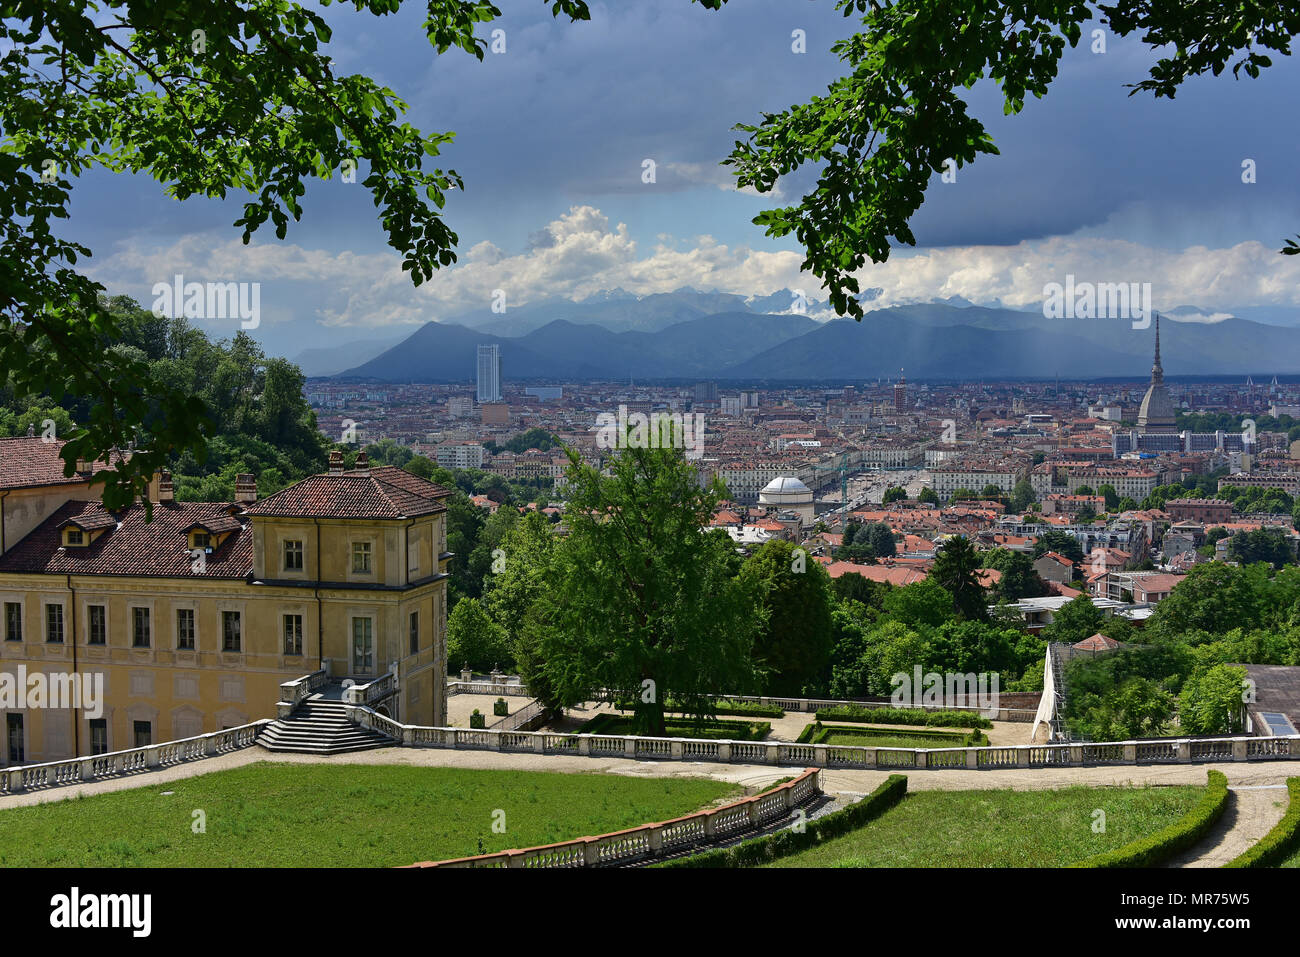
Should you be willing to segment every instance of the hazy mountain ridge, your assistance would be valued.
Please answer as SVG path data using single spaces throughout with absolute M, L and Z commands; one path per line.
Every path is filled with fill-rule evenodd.
M 789 290 L 751 299 L 688 290 L 637 299 L 617 290 L 591 302 L 538 304 L 517 324 L 528 331 L 509 336 L 490 331 L 501 324 L 485 323 L 476 329 L 450 322 L 428 323 L 403 342 L 341 375 L 395 381 L 465 381 L 474 379 L 478 344 L 499 343 L 506 378 L 632 379 L 672 378 L 817 380 L 892 377 L 901 369 L 911 378 L 1064 377 L 1144 376 L 1149 372 L 1154 345 L 1154 329 L 1134 329 L 1128 319 L 1049 319 L 1037 312 L 935 303 L 894 306 L 869 312 L 861 322 L 843 318 L 820 322 L 808 315 L 755 313 L 751 306 L 773 306 L 794 299 Z M 1168 375 L 1300 373 L 1300 331 L 1182 306 L 1162 322 L 1162 355 Z M 733 307 L 702 315 L 711 304 Z M 569 313 L 542 322 L 553 310 Z

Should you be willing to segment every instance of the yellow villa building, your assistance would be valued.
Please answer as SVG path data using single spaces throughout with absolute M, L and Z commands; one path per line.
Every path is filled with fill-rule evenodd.
M 392 466 L 370 469 L 362 452 L 353 470 L 343 471 L 341 453 L 332 453 L 328 473 L 311 476 L 259 502 L 253 476 L 240 476 L 231 503 L 176 503 L 170 477 L 164 472 L 151 483 L 152 521 L 141 502 L 119 512 L 106 511 L 89 479 L 102 462 L 65 478 L 58 443 L 28 438 L 0 439 L 0 725 L 5 731 L 0 766 L 86 756 L 182 738 L 276 716 L 281 684 L 323 669 L 331 682 L 365 684 L 392 673 L 394 690 L 372 706 L 406 724 L 445 725 L 446 711 L 447 490 Z M 102 701 L 85 690 L 76 700 L 39 700 L 32 692 L 33 675 L 44 675 L 45 687 L 102 688 Z

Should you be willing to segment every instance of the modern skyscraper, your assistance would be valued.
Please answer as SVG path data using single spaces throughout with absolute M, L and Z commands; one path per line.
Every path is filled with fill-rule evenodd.
M 501 392 L 502 382 L 502 369 L 499 345 L 495 344 L 478 345 L 477 358 L 477 401 L 481 404 L 501 401 L 502 396 Z

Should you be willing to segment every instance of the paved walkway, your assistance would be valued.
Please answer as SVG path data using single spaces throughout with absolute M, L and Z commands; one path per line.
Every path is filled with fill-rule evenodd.
M 682 761 L 506 753 L 493 751 L 390 747 L 330 756 L 277 753 L 255 746 L 243 750 L 152 772 L 70 786 L 0 796 L 0 809 L 154 785 L 265 761 L 289 763 L 382 764 L 627 775 L 647 777 L 703 777 L 748 786 L 763 786 L 797 771 L 795 767 Z M 1075 786 L 1205 785 L 1208 768 L 1223 771 L 1232 787 L 1285 784 L 1287 777 L 1300 775 L 1300 761 L 1282 760 L 1201 765 L 1105 766 L 1073 768 L 945 769 L 899 769 L 908 776 L 910 790 L 1048 789 Z M 890 770 L 822 769 L 822 788 L 831 795 L 855 796 L 871 792 L 890 775 Z
M 1174 868 L 1214 868 L 1223 866 L 1250 848 L 1280 821 L 1286 812 L 1289 802 L 1285 784 L 1260 786 L 1230 787 L 1228 804 L 1219 820 L 1203 840 L 1189 850 L 1167 862 L 1164 866 Z

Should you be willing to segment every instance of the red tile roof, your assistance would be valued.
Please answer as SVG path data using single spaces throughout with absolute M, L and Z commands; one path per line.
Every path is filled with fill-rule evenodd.
M 901 586 L 923 581 L 928 577 L 926 572 L 913 567 L 893 567 L 881 565 L 864 565 L 841 561 L 831 561 L 818 558 L 821 563 L 825 565 L 828 575 L 833 579 L 848 573 L 857 573 L 870 580 Z
M 1119 648 L 1121 643 L 1100 633 L 1096 633 L 1089 637 L 1071 646 L 1075 649 L 1090 651 L 1107 651 Z
M 440 501 L 451 494 L 440 486 L 395 467 L 385 466 L 368 470 L 311 476 L 248 507 L 246 513 L 256 516 L 375 519 L 399 519 L 442 512 L 447 507 Z
M 1054 551 L 1046 551 L 1040 556 L 1040 560 L 1044 558 L 1051 560 L 1061 565 L 1072 568 L 1074 563 L 1071 560 L 1059 553 Z
M 206 569 L 195 573 L 184 530 L 196 524 L 220 523 L 229 517 L 229 503 L 161 503 L 153 506 L 153 520 L 146 523 L 144 506 L 136 505 L 117 513 L 108 513 L 100 502 L 71 502 L 66 503 L 0 558 L 0 573 L 75 574 L 243 579 L 252 571 L 252 529 L 242 526 L 205 557 Z M 93 542 L 83 547 L 63 547 L 59 529 L 70 522 L 101 528 L 106 519 L 113 525 Z
M 0 438 L 0 489 L 34 488 L 47 486 L 85 483 L 88 476 L 80 474 L 65 477 L 64 470 L 65 463 L 59 454 L 65 442 L 61 440 L 45 441 L 40 437 L 22 437 Z M 91 473 L 109 470 L 111 466 L 104 462 L 95 462 Z

